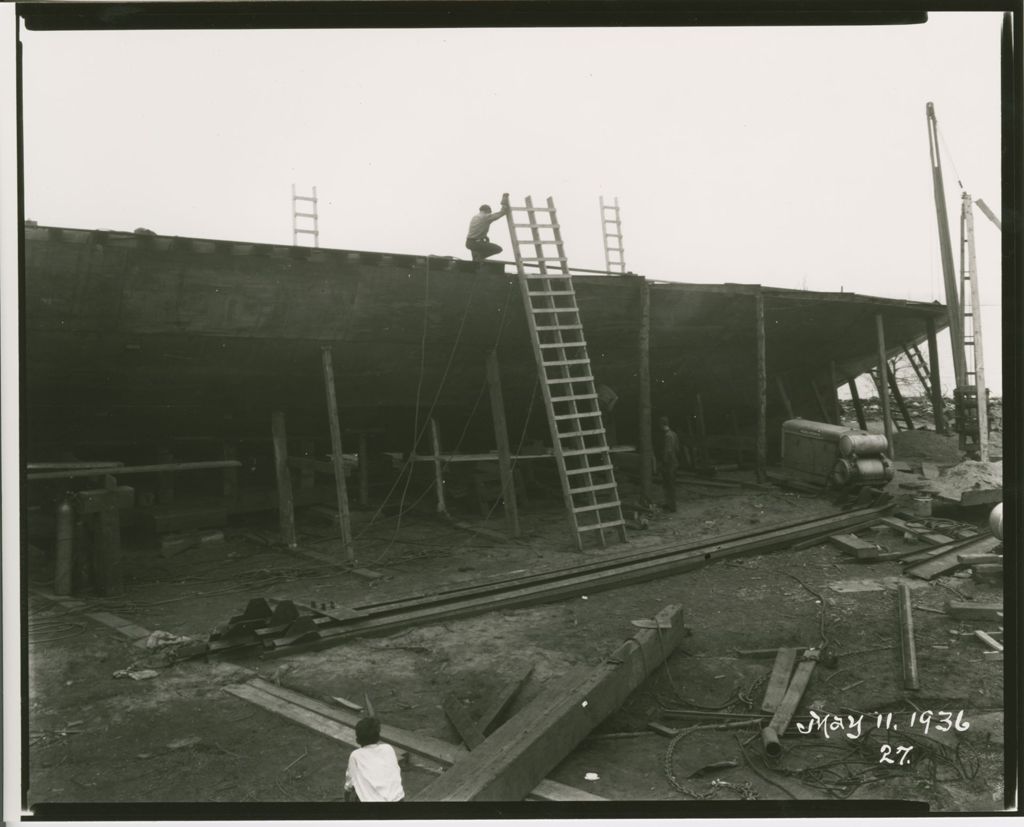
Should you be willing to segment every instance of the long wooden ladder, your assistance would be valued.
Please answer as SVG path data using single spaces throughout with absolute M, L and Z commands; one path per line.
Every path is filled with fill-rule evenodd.
M 917 344 L 911 345 L 904 345 L 903 350 L 923 389 L 926 398 L 931 396 L 931 379 L 930 368 L 927 361 L 922 354 Z
M 600 196 L 600 203 L 606 265 L 607 272 L 625 273 L 624 249 L 619 206 L 617 195 L 611 205 L 605 204 L 604 197 Z
M 984 371 L 984 362 L 980 311 L 981 307 L 977 279 L 972 201 L 971 196 L 965 191 L 962 195 L 961 230 L 960 289 L 961 329 L 964 353 L 965 386 L 959 390 L 962 395 L 961 410 L 962 414 L 957 423 L 961 450 L 976 452 L 982 461 L 988 461 L 988 438 L 987 393 Z
M 523 207 L 510 207 L 507 218 L 523 301 L 551 433 L 553 449 L 571 530 L 577 549 L 583 550 L 585 536 L 595 537 L 602 547 L 606 545 L 608 533 L 620 541 L 626 541 L 625 525 L 581 320 L 553 200 L 549 196 L 546 207 L 536 207 L 528 196 Z

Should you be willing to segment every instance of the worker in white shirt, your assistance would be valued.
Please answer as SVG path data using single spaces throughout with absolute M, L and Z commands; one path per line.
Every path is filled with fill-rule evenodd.
M 360 746 L 350 754 L 345 777 L 345 792 L 347 801 L 353 791 L 359 802 L 393 802 L 402 801 L 404 797 L 400 768 L 395 751 L 391 745 L 380 742 L 380 723 L 375 717 L 365 717 L 358 722 L 355 729 L 356 739 Z
M 472 252 L 472 261 L 481 261 L 502 251 L 500 246 L 491 242 L 487 235 L 490 224 L 509 213 L 508 193 L 504 193 L 501 200 L 501 211 L 492 214 L 491 206 L 485 204 L 481 206 L 478 213 L 472 217 L 467 234 L 466 247 Z

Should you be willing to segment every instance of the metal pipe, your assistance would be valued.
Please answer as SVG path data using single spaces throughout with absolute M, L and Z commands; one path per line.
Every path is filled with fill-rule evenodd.
M 910 590 L 906 584 L 900 584 L 898 588 L 898 619 L 900 627 L 902 660 L 904 688 L 910 690 L 919 690 L 919 685 Z
M 766 755 L 773 758 L 781 757 L 782 749 L 777 733 L 771 727 L 767 727 L 762 730 L 761 734 L 763 747 Z

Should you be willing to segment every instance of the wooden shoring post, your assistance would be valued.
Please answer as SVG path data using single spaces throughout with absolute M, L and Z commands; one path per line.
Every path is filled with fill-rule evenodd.
M 824 400 L 817 382 L 812 379 L 810 383 L 813 394 L 817 403 L 818 409 L 821 416 L 821 421 L 826 423 L 833 424 L 827 407 Z
M 369 465 L 370 459 L 368 445 L 368 436 L 366 431 L 360 431 L 358 435 L 359 498 L 358 500 L 360 507 L 367 507 L 369 502 Z
M 296 532 L 294 509 L 294 502 L 290 470 L 288 464 L 287 434 L 285 414 L 276 410 L 272 414 L 272 432 L 278 499 L 279 523 L 282 540 L 290 550 L 298 547 Z
M 97 523 L 97 559 L 100 564 L 97 590 L 104 596 L 116 596 L 124 593 L 123 559 L 120 532 L 120 521 L 117 486 L 114 477 L 109 475 L 104 477 L 104 493 Z
M 697 393 L 695 398 L 696 404 L 697 458 L 697 465 L 704 468 L 710 464 L 710 459 L 708 454 L 706 438 L 707 436 L 702 398 L 701 394 Z
M 223 477 L 222 481 L 223 491 L 223 495 L 226 500 L 233 501 L 237 499 L 238 491 L 238 471 L 237 466 L 223 469 Z M 227 441 L 223 443 L 222 453 L 225 460 L 237 460 L 238 450 L 237 442 L 231 441 Z
M 858 426 L 862 430 L 867 430 L 867 423 L 863 404 L 860 398 L 855 379 L 849 379 L 847 384 L 850 391 Z
M 776 387 L 788 419 L 792 419 L 795 418 L 794 412 L 782 378 L 780 375 L 775 375 Z
M 326 345 L 321 348 L 323 373 L 331 440 L 331 455 L 335 481 L 339 518 L 341 546 L 347 562 L 351 564 L 355 563 L 346 480 L 344 470 L 343 449 L 335 386 L 335 380 L 331 347 Z
M 755 298 L 756 335 L 757 403 L 757 420 L 755 440 L 756 446 L 756 478 L 759 483 L 764 483 L 767 478 L 767 405 L 766 350 L 765 310 L 763 293 L 759 291 Z
M 300 489 L 312 489 L 315 485 L 315 477 L 313 469 L 307 465 L 302 465 L 299 470 L 300 475 L 299 480 L 299 485 Z M 301 457 L 313 459 L 315 450 L 313 441 L 308 439 L 302 439 L 300 442 Z
M 500 370 L 496 351 L 490 350 L 486 360 L 486 376 L 489 389 L 493 424 L 497 449 L 502 496 L 507 527 L 511 536 L 516 538 L 520 536 L 520 529 L 515 484 L 500 375 Z
M 838 425 L 842 425 L 842 409 L 838 393 L 839 384 L 836 364 L 833 359 L 829 364 L 830 390 L 830 394 L 834 412 L 834 423 Z
M 948 435 L 948 425 L 945 418 L 944 400 L 943 400 L 939 368 L 939 357 L 937 344 L 936 327 L 934 318 L 928 317 L 926 322 L 929 357 L 929 366 L 931 401 L 936 434 Z
M 443 464 L 441 454 L 441 443 L 439 426 L 435 418 L 429 418 L 432 452 L 435 489 L 438 513 L 447 516 L 447 511 L 444 494 L 443 477 Z
M 887 380 L 892 398 L 895 401 L 908 430 L 914 430 L 914 426 L 912 418 L 897 384 L 896 379 L 895 372 L 892 368 L 891 364 L 887 362 L 885 367 Z
M 883 315 L 879 313 L 875 316 L 878 350 L 878 372 L 879 380 L 878 385 L 881 398 L 883 421 L 890 459 L 895 459 L 895 449 L 893 437 L 893 421 L 891 416 L 887 377 L 887 358 Z
M 640 287 L 639 368 L 639 419 L 640 475 L 641 494 L 646 503 L 653 502 L 653 466 L 654 462 L 651 403 L 650 350 L 650 286 L 645 277 L 641 278 Z
M 157 502 L 161 505 L 169 505 L 173 503 L 174 497 L 174 487 L 173 474 L 169 473 L 159 473 L 157 481 Z M 159 464 L 169 465 L 173 463 L 173 455 L 168 448 L 163 447 L 158 450 L 158 456 L 157 460 Z

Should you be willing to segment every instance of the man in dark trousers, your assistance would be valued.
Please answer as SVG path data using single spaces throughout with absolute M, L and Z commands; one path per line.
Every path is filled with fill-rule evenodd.
M 662 432 L 662 447 L 660 461 L 660 470 L 666 510 L 673 512 L 677 511 L 675 495 L 675 477 L 679 464 L 679 440 L 677 434 L 670 428 L 668 418 L 663 416 L 659 420 L 659 426 Z
M 482 261 L 501 252 L 503 248 L 489 241 L 487 233 L 490 224 L 508 214 L 509 210 L 508 193 L 503 193 L 501 200 L 501 211 L 492 214 L 491 207 L 486 204 L 481 205 L 479 212 L 471 218 L 466 240 L 466 248 L 472 252 L 472 261 Z

